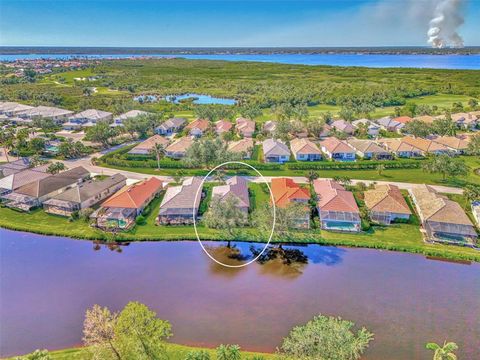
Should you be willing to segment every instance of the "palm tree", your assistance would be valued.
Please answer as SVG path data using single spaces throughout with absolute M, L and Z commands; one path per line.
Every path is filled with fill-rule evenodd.
M 160 160 L 164 157 L 165 153 L 165 149 L 163 145 L 159 143 L 155 143 L 151 150 L 149 151 L 152 153 L 156 156 L 158 170 L 160 170 Z
M 1 128 L 0 133 L 0 143 L 3 148 L 7 162 L 11 162 L 8 156 L 8 153 L 11 149 L 13 145 L 13 139 L 14 137 L 12 133 Z
M 465 203 L 465 210 L 469 204 L 476 200 L 480 200 L 480 186 L 472 184 L 469 184 L 465 186 L 464 191 L 464 195 L 467 201 Z
M 453 353 L 459 348 L 455 342 L 448 342 L 447 344 L 446 340 L 443 345 L 444 346 L 441 346 L 435 343 L 427 343 L 426 346 L 427 349 L 434 351 L 434 353 L 433 360 L 457 360 L 457 356 Z
M 66 166 L 61 162 L 54 162 L 48 166 L 46 172 L 52 174 L 52 175 L 57 174 L 64 170 L 66 170 Z
M 318 173 L 312 170 L 306 174 L 306 178 L 307 178 L 310 185 L 312 185 L 314 181 L 315 180 L 319 178 L 319 177 Z
M 385 169 L 385 165 L 381 164 L 380 164 L 376 166 L 376 169 L 379 176 L 382 176 L 382 174 Z

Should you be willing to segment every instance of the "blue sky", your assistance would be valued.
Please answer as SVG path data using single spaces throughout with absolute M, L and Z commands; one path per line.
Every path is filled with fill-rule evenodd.
M 166 46 L 365 46 L 389 46 L 426 45 L 426 33 L 436 0 L 298 0 L 294 1 L 282 0 L 245 1 L 229 0 L 218 1 L 114 0 L 81 1 L 69 0 L 46 1 L 0 0 L 0 45 L 7 46 Z M 465 1 L 464 11 L 465 22 L 459 30 L 467 45 L 480 45 L 480 26 L 478 22 L 480 15 L 480 0 Z

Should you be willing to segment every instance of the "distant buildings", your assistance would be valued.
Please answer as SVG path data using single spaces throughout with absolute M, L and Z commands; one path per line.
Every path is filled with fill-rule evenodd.
M 110 124 L 111 127 L 122 126 L 123 126 L 124 121 L 128 119 L 133 119 L 139 116 L 147 115 L 151 113 L 149 113 L 144 111 L 136 110 L 131 110 L 129 111 L 124 113 L 114 118 L 114 120 L 112 124 Z
M 236 128 L 237 133 L 243 137 L 249 138 L 253 137 L 253 135 L 255 131 L 255 122 L 249 119 L 243 118 L 237 118 L 236 121 L 235 130 Z
M 351 123 L 346 121 L 346 120 L 341 119 L 339 120 L 333 121 L 330 125 L 332 128 L 339 132 L 344 133 L 348 135 L 353 135 L 355 131 L 355 127 Z

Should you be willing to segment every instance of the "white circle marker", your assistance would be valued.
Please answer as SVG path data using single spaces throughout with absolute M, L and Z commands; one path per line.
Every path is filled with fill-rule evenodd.
M 218 264 L 226 267 L 233 268 L 238 268 L 246 266 L 256 261 L 265 251 L 270 243 L 273 236 L 275 227 L 276 219 L 276 208 L 273 193 L 268 182 L 267 182 L 265 178 L 256 168 L 251 165 L 244 162 L 238 161 L 228 161 L 218 165 L 209 171 L 203 178 L 199 187 L 196 192 L 192 212 L 194 229 L 196 237 L 202 248 L 209 258 Z M 196 219 L 196 204 L 199 193 L 202 189 L 205 181 L 211 174 L 213 172 L 219 168 L 231 164 L 237 164 L 244 165 L 252 169 L 261 177 L 263 181 L 267 186 L 269 191 L 273 206 L 273 216 L 272 229 L 269 237 L 267 242 L 261 252 L 253 259 L 243 264 L 237 265 L 233 265 L 225 264 L 211 256 L 204 246 L 199 236 L 197 228 Z

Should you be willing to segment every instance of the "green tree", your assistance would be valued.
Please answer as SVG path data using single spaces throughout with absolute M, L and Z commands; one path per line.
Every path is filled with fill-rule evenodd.
M 434 360 L 455 360 L 458 358 L 457 357 L 454 353 L 454 351 L 458 350 L 458 345 L 454 342 L 448 342 L 447 344 L 446 340 L 443 345 L 444 346 L 441 346 L 435 343 L 428 343 L 426 344 L 426 348 L 433 351 L 434 352 L 433 359 Z
M 188 353 L 187 354 L 184 360 L 210 360 L 211 358 L 208 352 L 204 350 L 200 350 L 198 351 L 191 351 Z
M 475 184 L 467 184 L 464 189 L 464 193 L 463 193 L 466 199 L 465 208 L 466 208 L 474 201 L 480 201 L 480 186 Z
M 34 138 L 32 139 L 31 139 L 28 145 L 29 145 L 29 149 L 35 153 L 36 154 L 41 154 L 45 149 L 45 140 L 42 138 Z
M 310 185 L 312 185 L 314 181 L 315 180 L 319 178 L 319 174 L 316 172 L 312 170 L 311 170 L 306 174 L 306 178 L 307 178 Z
M 433 121 L 432 125 L 432 129 L 434 133 L 439 135 L 442 136 L 455 136 L 456 134 L 457 129 L 456 125 L 452 120 L 450 113 L 446 113 L 444 118 L 437 119 Z
M 15 357 L 15 360 L 51 360 L 52 358 L 49 353 L 48 350 L 41 350 L 37 349 L 32 353 L 19 357 Z
M 41 118 L 33 120 L 33 124 L 34 126 L 41 129 L 42 132 L 46 135 L 51 132 L 55 131 L 56 126 L 55 122 L 51 119 L 47 118 Z
M 478 100 L 473 98 L 470 98 L 468 101 L 468 106 L 473 110 L 477 109 L 478 104 Z
M 240 347 L 237 345 L 223 345 L 223 344 L 216 348 L 216 359 L 219 360 L 240 360 L 241 358 Z
M 199 166 L 208 167 L 228 161 L 237 160 L 241 160 L 242 154 L 234 153 L 228 150 L 227 144 L 223 142 L 220 138 L 210 139 L 206 138 L 202 138 L 195 141 L 188 149 L 185 156 L 182 160 L 185 165 L 189 167 L 197 167 Z
M 165 153 L 165 149 L 163 145 L 159 143 L 155 143 L 153 147 L 152 147 L 150 151 L 156 158 L 157 162 L 157 167 L 159 171 L 160 169 L 160 160 L 164 157 Z
M 455 159 L 448 155 L 437 155 L 432 158 L 423 164 L 423 170 L 432 173 L 437 173 L 442 175 L 443 181 L 448 177 L 464 176 L 468 174 L 469 169 L 463 160 Z
M 289 140 L 289 136 L 290 134 L 293 130 L 293 126 L 290 120 L 286 119 L 281 119 L 277 121 L 277 124 L 273 134 L 274 137 L 283 141 L 286 142 Z
M 52 175 L 60 173 L 62 171 L 66 170 L 66 166 L 61 162 L 55 162 L 53 163 L 52 163 L 47 167 L 46 172 L 52 174 Z
M 408 134 L 410 134 L 417 137 L 426 137 L 432 133 L 433 131 L 432 126 L 422 121 L 418 120 L 414 120 L 409 122 L 404 126 L 403 131 L 404 132 Z
M 376 166 L 376 169 L 379 176 L 382 176 L 383 172 L 385 169 L 385 165 L 381 164 L 380 164 Z
M 118 130 L 109 126 L 107 122 L 102 121 L 87 129 L 85 139 L 102 144 L 103 147 L 109 147 L 111 140 L 118 134 Z
M 351 330 L 356 325 L 352 322 L 339 318 L 324 316 L 320 314 L 304 325 L 293 328 L 288 336 L 284 339 L 280 349 L 280 354 L 292 359 L 309 360 L 309 359 L 322 360 L 338 359 L 347 360 L 352 360 L 359 359 L 373 339 L 373 334 L 363 327 L 355 333 Z
M 233 196 L 229 196 L 224 199 L 217 197 L 212 198 L 209 210 L 206 213 L 203 218 L 205 225 L 209 228 L 219 229 L 227 233 L 228 239 L 229 240 L 233 239 L 238 228 L 248 224 L 248 215 L 238 207 L 239 199 Z
M 13 147 L 14 138 L 14 134 L 11 131 L 0 128 L 0 145 L 3 149 L 7 162 L 11 162 L 8 156 L 9 150 L 10 152 Z
M 58 147 L 58 155 L 66 159 L 73 159 L 81 157 L 86 155 L 89 153 L 89 149 L 80 141 L 75 142 L 71 139 L 60 143 Z
M 116 341 L 119 345 L 122 354 L 125 354 L 125 358 L 130 359 L 156 359 L 160 360 L 166 358 L 165 340 L 172 336 L 171 326 L 169 322 L 156 317 L 156 313 L 151 310 L 145 305 L 138 302 L 129 302 L 119 314 L 114 327 Z
M 478 134 L 471 137 L 467 148 L 467 152 L 469 155 L 480 156 L 480 134 Z
M 241 107 L 240 106 L 239 112 L 241 116 L 252 120 L 262 115 L 263 113 L 261 108 L 257 105 L 245 105 Z

